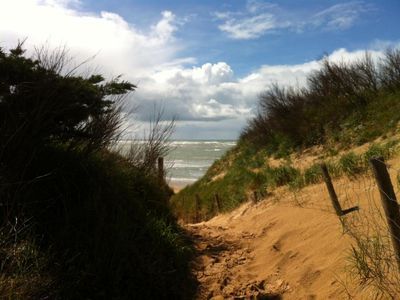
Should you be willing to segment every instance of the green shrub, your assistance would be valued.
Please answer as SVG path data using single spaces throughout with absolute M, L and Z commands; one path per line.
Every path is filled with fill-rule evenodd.
M 278 147 L 275 153 L 274 153 L 276 158 L 285 158 L 285 159 L 289 158 L 289 157 L 292 152 L 294 147 L 293 142 L 289 141 L 291 140 L 284 136 L 280 137 L 278 141 L 279 141 Z
M 340 177 L 343 173 L 342 171 L 339 163 L 330 161 L 328 161 L 326 162 L 327 168 L 331 178 L 335 178 Z
M 368 164 L 369 160 L 374 157 L 381 157 L 386 160 L 387 159 L 391 158 L 396 151 L 396 147 L 398 143 L 398 141 L 394 140 L 388 142 L 384 144 L 371 144 L 367 151 L 364 154 L 364 159 L 366 164 Z
M 258 173 L 253 173 L 252 180 L 250 187 L 253 190 L 258 190 L 267 187 L 268 179 L 263 172 L 256 172 Z
M 289 188 L 294 191 L 297 191 L 301 189 L 306 186 L 305 179 L 304 181 L 304 176 L 299 172 L 297 176 L 293 178 L 293 180 L 292 181 L 288 183 Z
M 367 55 L 359 61 L 348 63 L 338 63 L 331 61 L 327 58 L 322 61 L 321 68 L 307 77 L 308 84 L 306 88 L 289 87 L 273 85 L 259 95 L 258 112 L 242 132 L 240 140 L 245 140 L 253 144 L 257 148 L 265 147 L 270 155 L 277 157 L 286 157 L 296 148 L 307 147 L 332 141 L 347 149 L 352 145 L 361 145 L 378 137 L 395 131 L 400 118 L 398 112 L 400 108 L 399 95 L 398 72 L 400 60 L 400 49 L 386 53 L 384 58 L 378 63 Z
M 349 153 L 342 155 L 342 156 L 339 161 L 339 165 L 343 173 L 350 177 L 353 177 L 361 173 L 366 169 L 363 165 L 363 161 L 361 157 L 357 155 L 353 152 L 349 152 Z
M 277 187 L 285 185 L 296 180 L 300 175 L 300 171 L 289 165 L 285 165 L 277 167 L 266 169 L 266 176 L 268 181 L 268 185 L 270 186 Z
M 166 204 L 171 193 L 166 184 L 161 184 L 152 172 L 144 172 L 130 160 L 108 150 L 111 143 L 118 138 L 123 120 L 118 99 L 136 86 L 118 78 L 106 83 L 101 75 L 83 77 L 62 71 L 63 53 L 49 54 L 47 61 L 26 58 L 21 45 L 7 52 L 0 48 L 0 137 L 3 141 L 0 145 L 0 299 L 69 299 L 190 299 L 192 283 L 188 266 L 191 249 Z M 166 132 L 161 130 L 161 135 L 153 135 L 154 151 Z M 6 242 L 11 232 L 12 242 Z
M 389 157 L 389 150 L 381 145 L 375 144 L 371 144 L 367 151 L 366 151 L 364 155 L 364 159 L 365 159 L 367 163 L 372 157 L 382 157 L 385 159 Z
M 305 170 L 304 175 L 304 180 L 306 185 L 318 183 L 322 180 L 322 172 L 320 164 L 314 164 Z
M 52 174 L 25 189 L 25 196 L 19 200 L 26 203 L 25 214 L 31 216 L 35 225 L 32 238 L 40 237 L 41 245 L 44 249 L 51 247 L 52 259 L 47 270 L 53 274 L 53 289 L 59 297 L 71 299 L 107 297 L 129 298 L 139 296 L 145 298 L 183 298 L 186 291 L 176 286 L 176 281 L 185 282 L 186 286 L 191 287 L 188 265 L 191 252 L 172 216 L 165 205 L 169 191 L 160 187 L 156 179 L 145 175 L 118 155 L 106 152 L 88 155 L 72 152 L 62 148 L 52 147 L 37 155 L 29 168 L 25 170 L 29 175 L 40 174 Z M 175 269 L 173 277 L 165 275 Z

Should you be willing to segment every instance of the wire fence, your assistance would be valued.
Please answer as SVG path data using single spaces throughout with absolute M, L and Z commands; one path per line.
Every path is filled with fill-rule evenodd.
M 400 244 L 400 219 L 392 216 L 396 214 L 399 215 L 399 206 L 396 200 L 396 195 L 400 196 L 399 178 L 400 170 L 396 164 L 384 163 L 383 159 L 374 159 L 378 162 L 384 164 L 390 177 L 394 192 L 392 197 L 386 187 L 382 188 L 377 182 L 378 179 L 371 166 L 366 172 L 351 177 L 345 176 L 333 179 L 332 184 L 342 211 L 339 217 L 344 233 L 350 235 L 352 239 L 351 254 L 349 261 L 350 272 L 357 278 L 361 287 L 366 288 L 373 287 L 379 296 L 395 298 L 400 295 L 400 249 L 396 249 Z M 307 209 L 313 209 L 334 214 L 338 211 L 334 208 L 332 196 L 328 191 L 327 184 L 321 183 L 307 186 L 299 190 L 293 190 L 285 197 L 279 197 L 279 205 L 288 206 L 295 206 Z M 384 202 L 385 197 L 395 214 L 388 212 Z

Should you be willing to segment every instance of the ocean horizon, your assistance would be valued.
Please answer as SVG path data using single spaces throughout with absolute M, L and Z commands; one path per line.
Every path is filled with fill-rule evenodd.
M 164 158 L 164 162 L 166 173 L 166 179 L 169 185 L 178 188 L 182 188 L 193 183 L 205 174 L 207 170 L 213 163 L 213 162 L 221 157 L 230 149 L 236 145 L 237 141 L 233 140 L 209 139 L 210 140 L 190 139 L 178 139 L 170 141 L 170 153 Z M 130 139 L 120 140 L 118 144 L 119 150 L 123 153 L 128 150 L 124 147 L 124 143 L 129 146 Z
M 181 188 L 193 183 L 205 174 L 208 168 L 212 165 L 214 161 L 218 159 L 226 153 L 230 149 L 236 145 L 236 140 L 216 140 L 175 140 L 171 141 L 171 150 L 165 159 L 165 165 L 167 172 L 167 180 L 171 186 L 177 187 Z

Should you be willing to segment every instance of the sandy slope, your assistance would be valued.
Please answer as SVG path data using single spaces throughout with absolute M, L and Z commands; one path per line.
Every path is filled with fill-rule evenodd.
M 252 299 L 312 299 L 377 299 L 372 289 L 361 290 L 350 276 L 348 269 L 351 245 L 355 242 L 344 231 L 341 221 L 334 213 L 325 185 L 322 183 L 309 186 L 295 194 L 284 188 L 275 189 L 272 194 L 256 204 L 248 202 L 230 213 L 219 215 L 206 222 L 185 225 L 195 242 L 198 254 L 193 264 L 193 271 L 199 282 L 198 299 Z M 360 210 L 345 216 L 345 221 L 358 220 L 365 230 L 370 231 L 370 225 L 385 223 L 382 212 L 379 194 L 375 181 L 371 174 L 367 173 L 352 179 L 345 177 L 334 180 L 334 185 L 343 209 L 359 206 Z M 397 178 L 400 173 L 400 156 L 386 162 L 399 200 L 400 198 L 400 182 Z M 367 145 L 352 150 L 362 153 L 366 151 Z M 304 167 L 304 156 L 293 160 L 301 162 L 298 167 Z M 318 153 L 306 162 L 311 163 L 318 159 Z M 368 223 L 370 217 L 375 223 Z
M 341 225 L 336 216 L 330 213 L 321 211 L 294 207 L 289 208 L 264 202 L 254 206 L 247 203 L 231 214 L 219 216 L 207 222 L 186 226 L 195 237 L 197 248 L 200 253 L 194 267 L 201 286 L 199 293 L 199 299 L 206 299 L 212 296 L 220 295 L 225 297 L 240 296 L 281 294 L 286 299 L 332 299 L 345 298 L 342 287 L 335 277 L 339 276 L 343 271 L 348 241 L 347 237 L 342 234 Z
M 349 299 L 346 287 L 355 299 L 373 299 L 367 291 L 356 290 L 345 269 L 348 262 L 351 240 L 344 232 L 339 218 L 334 214 L 324 184 L 318 184 L 304 188 L 299 200 L 302 207 L 296 205 L 292 193 L 284 189 L 275 191 L 273 195 L 256 204 L 248 202 L 230 213 L 219 215 L 206 222 L 185 225 L 193 237 L 198 251 L 197 257 L 193 264 L 193 270 L 200 283 L 197 299 L 225 299 L 250 299 L 251 295 L 263 299 Z M 370 188 L 374 186 L 372 178 L 353 180 L 341 179 L 334 182 L 340 199 L 345 209 L 353 205 L 359 205 L 364 213 L 370 205 L 369 201 L 380 201 L 376 190 Z

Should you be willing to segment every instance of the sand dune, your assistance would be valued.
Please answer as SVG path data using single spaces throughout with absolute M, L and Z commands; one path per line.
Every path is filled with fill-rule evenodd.
M 342 274 L 345 264 L 346 250 L 349 244 L 348 237 L 343 235 L 338 219 L 334 214 L 294 207 L 290 208 L 264 203 L 255 206 L 246 204 L 231 214 L 219 216 L 207 222 L 186 226 L 195 237 L 199 254 L 195 266 L 197 276 L 202 285 L 199 294 L 199 299 L 206 299 L 212 296 L 221 296 L 228 297 L 233 296 L 270 295 L 276 294 L 283 295 L 285 299 L 337 299 L 345 296 L 336 277 Z
M 305 188 L 295 202 L 292 193 L 284 189 L 275 190 L 273 194 L 256 204 L 249 202 L 229 213 L 219 215 L 206 222 L 185 225 L 195 241 L 197 256 L 192 266 L 200 285 L 197 299 L 249 299 L 253 297 L 259 299 L 372 299 L 371 291 L 358 289 L 346 270 L 350 253 L 351 238 L 343 232 L 343 228 L 330 203 L 324 184 L 317 184 Z M 362 213 L 369 212 L 370 206 L 379 204 L 379 197 L 372 178 L 363 177 L 356 180 L 344 178 L 334 181 L 340 199 L 345 208 L 354 205 L 359 205 Z M 347 218 L 354 216 L 360 212 L 352 212 Z M 391 161 L 392 166 L 399 161 Z

